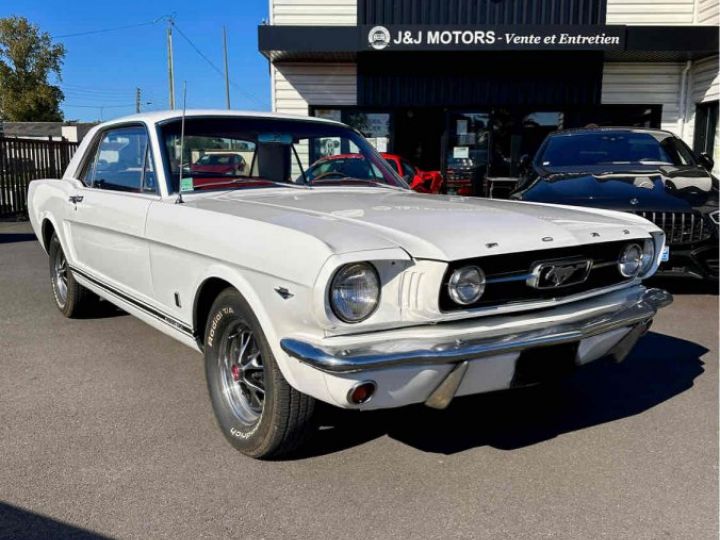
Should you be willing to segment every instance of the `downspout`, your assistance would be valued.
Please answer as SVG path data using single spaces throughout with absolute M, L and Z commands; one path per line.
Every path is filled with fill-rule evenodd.
M 678 122 L 680 123 L 679 128 L 679 135 L 684 141 L 686 120 L 688 87 L 688 75 L 692 65 L 692 60 L 687 60 L 685 66 L 681 74 L 680 90 L 679 105 L 678 103 L 679 115 Z

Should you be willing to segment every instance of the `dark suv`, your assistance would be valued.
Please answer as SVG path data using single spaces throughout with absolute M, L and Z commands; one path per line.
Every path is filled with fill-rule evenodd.
M 666 232 L 668 249 L 658 274 L 718 279 L 718 179 L 712 175 L 713 161 L 706 153 L 697 157 L 684 142 L 669 132 L 642 128 L 585 128 L 553 132 L 544 141 L 533 160 L 523 158 L 521 177 L 511 197 L 521 200 L 603 208 L 633 212 L 652 221 Z

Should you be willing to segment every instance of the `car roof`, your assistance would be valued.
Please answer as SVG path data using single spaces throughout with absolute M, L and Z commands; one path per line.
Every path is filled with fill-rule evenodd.
M 654 128 L 619 126 L 604 126 L 602 127 L 594 127 L 570 128 L 556 131 L 549 134 L 548 137 L 550 137 L 583 134 L 602 133 L 644 133 L 654 135 L 665 134 L 663 135 L 675 136 L 672 132 L 665 130 Z
M 184 113 L 186 118 L 208 117 L 221 118 L 232 118 L 277 119 L 308 121 L 318 123 L 339 125 L 343 125 L 342 123 L 332 120 L 322 118 L 271 112 L 255 111 L 226 110 L 222 109 L 187 109 Z M 104 127 L 131 122 L 144 122 L 150 124 L 156 124 L 171 120 L 183 118 L 183 110 L 162 110 L 135 114 L 121 117 L 102 123 L 98 127 Z

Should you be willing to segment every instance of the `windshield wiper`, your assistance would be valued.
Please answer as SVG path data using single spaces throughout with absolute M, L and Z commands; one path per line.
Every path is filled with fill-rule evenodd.
M 296 188 L 303 187 L 287 182 L 280 182 L 259 178 L 237 177 L 223 182 L 201 184 L 193 187 L 193 192 L 201 191 L 216 187 L 221 187 L 229 189 L 233 189 L 240 188 L 247 184 L 254 183 L 259 185 L 259 187 L 265 186 L 292 187 Z
M 312 180 L 307 184 L 311 187 L 320 187 L 324 185 L 348 185 L 361 184 L 386 188 L 391 188 L 396 187 L 385 183 L 374 180 L 364 179 L 352 177 L 340 177 L 342 178 L 322 179 L 318 180 L 317 183 Z

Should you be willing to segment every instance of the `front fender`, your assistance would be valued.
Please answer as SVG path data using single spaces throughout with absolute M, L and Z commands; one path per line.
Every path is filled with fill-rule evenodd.
M 195 292 L 194 305 L 198 303 L 198 296 L 204 284 L 213 279 L 219 279 L 226 282 L 236 289 L 248 303 L 261 326 L 281 372 L 290 385 L 320 399 L 327 400 L 328 391 L 325 382 L 325 378 L 315 370 L 288 356 L 280 346 L 280 339 L 284 336 L 293 333 L 307 331 L 308 307 L 312 299 L 312 288 L 286 282 L 280 278 L 253 272 L 241 271 L 225 264 L 217 262 L 209 266 L 200 278 L 194 283 L 193 288 Z M 291 292 L 292 296 L 286 299 L 274 290 L 281 287 Z M 204 336 L 204 328 L 196 327 L 195 332 L 200 336 Z

